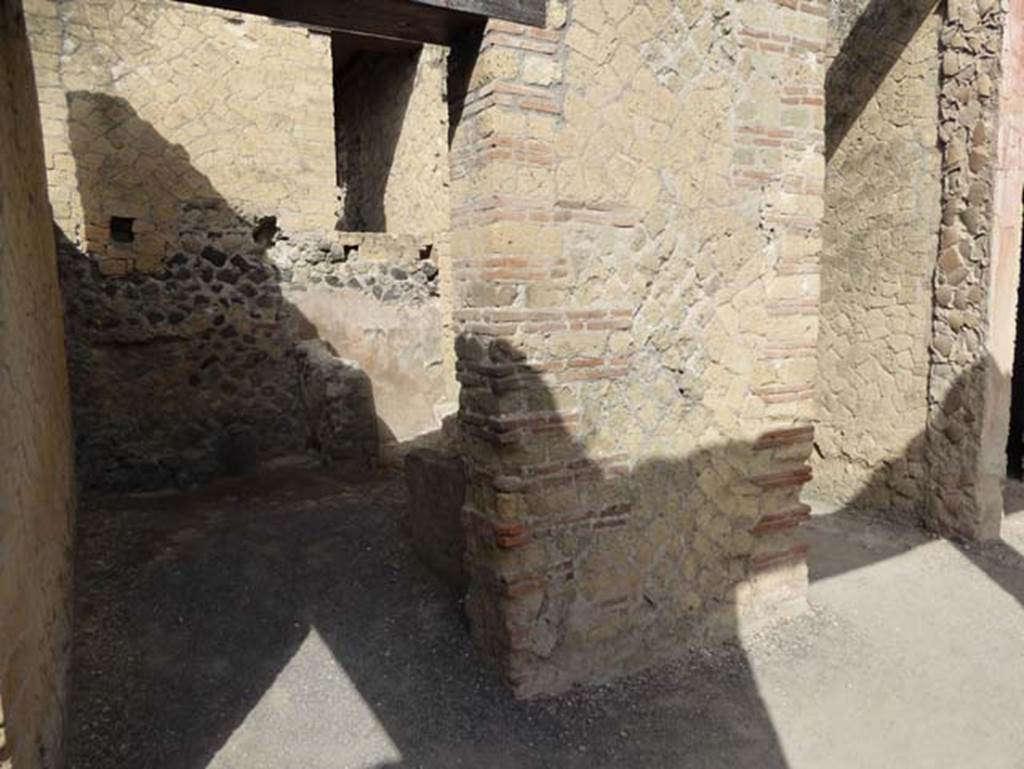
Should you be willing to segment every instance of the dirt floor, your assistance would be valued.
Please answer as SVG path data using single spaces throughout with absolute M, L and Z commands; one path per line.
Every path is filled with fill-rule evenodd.
M 417 563 L 397 533 L 405 491 L 399 480 L 385 476 L 348 486 L 318 471 L 290 469 L 224 482 L 196 492 L 85 499 L 81 511 L 69 761 L 71 769 L 146 768 L 287 769 L 614 767 L 706 767 L 710 769 L 824 769 L 865 768 L 1022 769 L 1024 760 L 1024 518 L 1008 522 L 1006 542 L 969 550 L 838 514 L 816 516 L 807 532 L 812 544 L 812 611 L 802 619 L 712 652 L 617 683 L 542 701 L 517 704 L 476 660 L 455 598 Z

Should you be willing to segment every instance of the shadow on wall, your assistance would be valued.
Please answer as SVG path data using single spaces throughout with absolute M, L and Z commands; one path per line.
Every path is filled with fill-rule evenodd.
M 740 620 L 758 622 L 759 593 L 770 592 L 777 602 L 772 615 L 792 614 L 804 607 L 804 550 L 793 534 L 810 511 L 798 501 L 800 488 L 810 477 L 806 462 L 813 438 L 810 427 L 776 431 L 754 442 L 709 444 L 685 456 L 651 457 L 630 468 L 627 455 L 591 459 L 586 439 L 589 430 L 574 417 L 561 415 L 547 379 L 508 341 L 466 336 L 459 340 L 462 438 L 467 456 L 473 457 L 465 517 L 470 588 L 466 604 L 479 643 L 495 659 L 511 661 L 504 674 L 520 694 L 559 690 L 571 682 L 593 680 L 634 671 L 678 655 L 681 643 L 702 643 L 735 636 Z
M 332 266 L 314 281 L 325 288 L 361 286 L 340 246 L 292 240 L 277 230 L 274 215 L 246 215 L 233 209 L 191 162 L 184 148 L 169 143 L 122 99 L 99 93 L 73 92 L 68 95 L 71 149 L 74 155 L 85 222 L 84 253 L 58 232 L 80 479 L 88 487 L 151 488 L 199 481 L 226 472 L 238 472 L 270 457 L 311 452 L 364 469 L 374 462 L 379 439 L 370 380 L 358 367 L 316 344 L 317 330 L 284 296 L 281 288 L 303 289 L 294 276 L 309 261 Z M 325 425 L 324 378 L 334 381 L 333 396 L 340 399 Z
M 423 52 L 422 48 L 404 53 L 377 54 L 360 51 L 346 58 L 340 55 L 342 45 L 336 36 L 332 40 L 332 52 L 335 63 L 334 89 L 336 144 L 338 148 L 339 178 L 344 188 L 343 209 L 338 229 L 350 231 L 389 232 L 386 211 L 386 194 L 398 145 L 405 123 L 404 119 L 412 96 Z M 341 71 L 337 70 L 339 61 L 345 61 Z
M 837 149 L 901 56 L 926 18 L 936 10 L 941 0 L 870 0 L 845 39 L 826 75 L 826 160 L 830 160 Z M 885 46 L 879 43 L 879 30 L 886 31 Z
M 1010 390 L 1010 379 L 988 358 L 952 382 L 955 373 L 951 365 L 932 362 L 929 377 L 949 389 L 939 409 L 929 402 L 928 427 L 908 443 L 902 455 L 875 470 L 847 507 L 862 510 L 892 509 L 899 524 L 925 527 L 953 538 L 972 539 L 979 532 L 995 532 L 989 511 L 978 508 L 992 504 L 993 479 L 1004 474 L 999 468 L 985 467 L 977 435 L 988 416 L 982 411 L 985 393 Z M 831 159 L 923 24 L 932 13 L 945 12 L 945 4 L 932 0 L 870 0 L 859 14 L 826 76 L 826 158 Z M 857 10 L 858 0 L 832 5 L 833 16 Z M 933 266 L 924 265 L 926 271 L 915 276 L 926 279 L 929 301 L 933 300 L 930 289 Z M 864 145 L 862 155 L 884 153 L 882 148 Z M 986 371 L 996 367 L 996 376 L 986 382 Z M 900 233 L 885 233 L 894 243 Z M 1017 461 L 1011 450 L 1010 461 Z

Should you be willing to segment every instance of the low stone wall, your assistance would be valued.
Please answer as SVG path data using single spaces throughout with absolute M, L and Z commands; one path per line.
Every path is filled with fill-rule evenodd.
M 409 494 L 408 509 L 404 527 L 415 552 L 422 561 L 456 591 L 464 593 L 469 584 L 464 562 L 466 541 L 462 520 L 462 509 L 465 502 L 467 481 L 465 465 L 460 458 L 427 449 L 416 449 L 405 457 L 405 476 Z
M 372 468 L 377 461 L 378 447 L 377 420 L 373 405 L 372 386 L 367 376 L 353 363 L 338 358 L 325 342 L 314 340 L 297 344 L 302 400 L 308 425 L 308 440 L 311 448 L 315 449 L 326 464 L 338 466 L 343 472 L 357 476 Z
M 239 470 L 271 457 L 299 453 L 314 447 L 318 430 L 303 399 L 296 343 L 321 337 L 338 353 L 362 366 L 369 381 L 395 399 L 388 371 L 359 361 L 359 351 L 347 349 L 346 338 L 373 335 L 377 320 L 370 311 L 438 318 L 438 268 L 428 247 L 394 238 L 326 233 L 290 236 L 277 232 L 273 220 L 248 221 L 232 213 L 221 200 L 187 203 L 180 211 L 177 231 L 169 238 L 170 255 L 160 269 L 144 272 L 134 269 L 132 243 L 114 245 L 99 259 L 66 241 L 59 246 L 66 305 L 78 458 L 83 484 L 96 487 L 139 488 L 192 483 L 221 473 Z M 440 321 L 419 327 L 420 357 L 440 369 L 442 332 Z M 443 387 L 425 377 L 411 385 L 405 396 L 413 401 L 442 402 Z M 436 426 L 433 409 L 424 407 L 423 433 Z M 387 413 L 379 414 L 382 436 L 392 436 Z M 307 317 L 302 307 L 317 306 Z

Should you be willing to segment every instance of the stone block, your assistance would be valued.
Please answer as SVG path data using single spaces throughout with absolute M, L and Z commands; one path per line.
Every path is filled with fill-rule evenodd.
M 337 357 L 325 342 L 313 340 L 297 344 L 302 400 L 305 407 L 310 448 L 318 452 L 324 464 L 336 468 L 344 474 L 357 475 L 370 469 L 377 464 L 379 452 L 379 439 L 371 382 L 357 364 Z
M 421 449 L 410 452 L 405 459 L 405 475 L 409 493 L 408 513 L 405 527 L 417 555 L 426 565 L 454 589 L 464 593 L 469 584 L 464 568 L 465 535 L 461 520 L 461 513 L 466 493 L 466 471 L 460 458 L 446 456 L 434 450 Z

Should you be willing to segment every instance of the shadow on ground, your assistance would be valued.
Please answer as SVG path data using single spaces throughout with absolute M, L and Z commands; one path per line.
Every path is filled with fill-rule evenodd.
M 343 484 L 321 470 L 289 470 L 224 481 L 194 492 L 95 498 L 83 502 L 80 521 L 76 634 L 69 765 L 74 769 L 117 767 L 301 767 L 305 769 L 356 767 L 535 767 L 654 766 L 782 768 L 786 766 L 742 654 L 736 648 L 614 684 L 547 700 L 517 703 L 473 651 L 460 608 L 449 591 L 416 561 L 399 534 L 399 520 L 407 499 L 403 483 L 384 474 L 360 484 Z
M 963 438 L 964 426 L 981 420 L 985 402 L 978 395 L 989 378 L 998 380 L 992 386 L 997 390 L 1009 387 L 1009 376 L 988 356 L 962 375 L 930 418 L 931 424 L 905 447 L 903 456 L 878 467 L 856 496 L 826 517 L 832 522 L 811 525 L 810 581 L 826 579 L 863 568 L 939 540 L 938 532 L 947 536 L 962 555 L 1018 603 L 1024 607 L 1024 585 L 1018 575 L 1024 572 L 1024 553 L 1001 539 L 979 542 L 960 530 L 962 523 L 979 514 L 971 501 L 972 491 L 969 482 L 954 483 L 954 479 L 972 478 L 981 471 L 976 438 Z M 926 456 L 938 477 L 916 479 L 917 494 L 909 497 L 902 491 L 897 510 L 887 509 L 878 501 L 894 498 L 893 493 L 906 478 L 906 467 Z M 1024 506 L 1024 484 L 1008 477 L 1004 482 L 1003 509 L 1019 520 Z M 828 547 L 828 536 L 841 538 L 851 533 L 877 531 L 880 523 L 884 536 L 873 536 L 864 548 Z M 935 451 L 934 442 L 943 447 L 953 434 L 961 437 L 954 453 Z M 815 541 L 814 531 L 825 531 L 826 541 Z
M 996 743 L 983 766 L 1014 767 L 1012 722 L 1022 715 L 1014 703 L 1021 670 L 1007 654 L 1024 636 L 1024 613 L 1014 613 L 1004 596 L 1024 596 L 1024 572 L 1017 549 L 1006 543 L 955 547 L 915 531 L 845 512 L 817 517 L 805 528 L 812 547 L 812 615 L 767 636 L 768 648 L 731 645 L 607 685 L 531 702 L 516 702 L 473 650 L 456 597 L 417 562 L 399 531 L 407 494 L 400 479 L 383 473 L 358 484 L 342 483 L 320 469 L 289 469 L 222 481 L 197 491 L 87 498 L 81 512 L 69 766 L 77 769 L 114 767 L 342 769 L 346 767 L 672 767 L 762 769 L 865 766 L 864 756 L 903 755 L 900 766 L 925 767 L 930 745 L 959 744 L 966 753 Z M 948 725 L 931 741 L 917 739 L 930 723 Z

